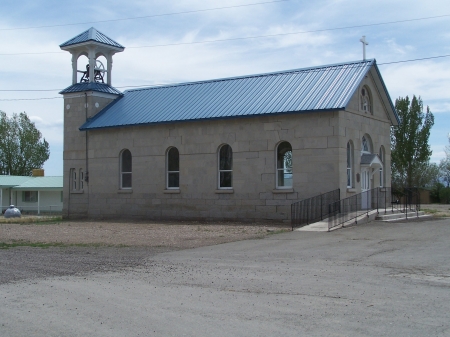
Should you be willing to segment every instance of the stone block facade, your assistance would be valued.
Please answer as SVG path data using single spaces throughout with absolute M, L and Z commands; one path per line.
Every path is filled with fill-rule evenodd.
M 271 220 L 282 221 L 290 219 L 290 205 L 296 201 L 340 188 L 342 199 L 362 190 L 357 178 L 362 136 L 369 137 L 373 153 L 377 153 L 381 146 L 385 151 L 385 181 L 390 182 L 389 166 L 390 160 L 389 133 L 390 123 L 380 98 L 372 93 L 373 113 L 361 112 L 358 92 L 354 96 L 346 110 L 340 110 L 183 122 L 101 129 L 84 132 L 77 130 L 86 119 L 93 116 L 115 98 L 93 92 L 85 96 L 79 94 L 65 97 L 64 206 L 64 216 L 69 217 L 115 218 L 128 217 L 155 219 L 250 220 Z M 291 189 L 276 189 L 276 155 L 277 145 L 284 141 L 292 145 L 293 185 Z M 218 189 L 218 149 L 225 144 L 231 145 L 233 154 L 232 189 Z M 175 146 L 179 152 L 179 189 L 166 189 L 167 150 Z M 120 189 L 120 153 L 127 148 L 132 154 L 132 189 Z M 354 186 L 347 187 L 347 171 L 346 148 L 349 141 L 353 143 L 354 168 Z M 74 190 L 72 181 L 74 169 L 80 178 L 80 170 L 88 174 L 88 180 Z M 368 77 L 360 86 L 367 88 L 374 87 Z M 380 184 L 378 174 L 372 177 L 373 187 Z

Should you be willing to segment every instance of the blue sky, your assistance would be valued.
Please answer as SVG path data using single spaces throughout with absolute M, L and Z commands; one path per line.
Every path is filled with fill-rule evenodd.
M 92 26 L 126 47 L 125 51 L 114 56 L 112 85 L 123 91 L 126 87 L 201 80 L 300 68 L 362 59 L 362 46 L 359 40 L 363 34 L 368 39 L 367 58 L 376 58 L 386 85 L 394 102 L 397 97 L 421 95 L 425 106 L 429 106 L 435 117 L 435 124 L 431 132 L 430 143 L 433 151 L 432 162 L 439 162 L 444 156 L 444 148 L 448 143 L 447 136 L 450 131 L 450 56 L 414 62 L 388 63 L 450 54 L 450 2 L 446 0 L 416 1 L 390 0 L 364 1 L 348 0 L 284 1 L 254 0 L 202 1 L 196 0 L 174 1 L 131 0 L 125 1 L 107 0 L 87 1 L 3 0 L 0 28 L 0 109 L 9 114 L 26 111 L 51 146 L 51 156 L 44 166 L 47 175 L 62 175 L 63 119 L 63 101 L 58 92 L 71 84 L 71 55 L 60 50 L 59 45 Z M 234 39 L 220 42 L 198 43 L 194 41 Z M 275 35 L 271 37 L 248 39 L 235 38 Z M 231 6 L 239 7 L 212 10 L 207 9 Z M 46 91 L 4 91 L 21 89 Z M 392 21 L 410 21 L 385 24 Z M 190 11 L 182 14 L 162 15 Z M 171 46 L 154 46 L 176 44 Z

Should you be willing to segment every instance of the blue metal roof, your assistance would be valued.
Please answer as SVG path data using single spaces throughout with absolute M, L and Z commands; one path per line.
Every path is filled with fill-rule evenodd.
M 106 93 L 119 95 L 123 95 L 120 91 L 113 87 L 103 83 L 93 82 L 84 82 L 82 83 L 77 83 L 70 86 L 59 92 L 60 94 L 73 93 L 87 91 L 94 91 Z
M 372 66 L 377 67 L 375 60 L 360 61 L 264 74 L 212 80 L 130 90 L 125 91 L 123 95 L 90 120 L 80 127 L 81 130 L 182 121 L 227 118 L 235 117 L 341 109 L 345 108 L 360 83 Z
M 0 188 L 7 188 L 12 187 L 13 189 L 32 190 L 57 189 L 63 189 L 63 177 L 61 176 L 34 177 L 30 176 L 14 176 L 0 175 Z
M 78 44 L 89 41 L 93 41 L 107 45 L 123 49 L 126 48 L 118 43 L 97 30 L 93 27 L 92 27 L 86 31 L 67 41 L 60 45 L 60 48 Z

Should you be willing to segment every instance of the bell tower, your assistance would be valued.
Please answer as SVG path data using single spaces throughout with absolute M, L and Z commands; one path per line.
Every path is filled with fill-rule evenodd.
M 60 92 L 64 98 L 64 150 L 63 159 L 64 163 L 63 204 L 63 216 L 67 218 L 89 217 L 89 190 L 90 186 L 89 175 L 89 152 L 90 148 L 89 139 L 89 131 L 80 131 L 79 128 L 89 119 L 93 117 L 109 104 L 123 95 L 120 91 L 113 87 L 111 74 L 113 62 L 112 58 L 115 53 L 122 52 L 125 48 L 93 27 L 60 45 L 61 49 L 70 52 L 72 56 L 72 84 Z M 88 62 L 84 65 L 78 65 L 80 56 L 87 56 Z M 102 55 L 106 60 L 106 66 L 99 59 Z

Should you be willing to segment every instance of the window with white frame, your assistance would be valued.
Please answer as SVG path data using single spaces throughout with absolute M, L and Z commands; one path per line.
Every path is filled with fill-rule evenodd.
M 292 153 L 292 145 L 288 142 L 285 141 L 280 143 L 277 147 L 276 153 L 277 171 L 276 184 L 276 188 L 283 189 L 292 188 L 293 184 Z
M 80 169 L 79 172 L 79 189 L 81 192 L 84 188 L 84 174 L 83 169 Z
M 167 183 L 167 189 L 179 189 L 179 152 L 177 148 L 173 147 L 171 147 L 167 152 L 166 166 L 167 168 L 167 175 L 166 179 Z
M 233 156 L 231 146 L 227 144 L 223 144 L 219 149 L 218 156 L 218 189 L 233 189 L 232 178 Z
M 23 191 L 22 194 L 22 202 L 37 202 L 38 200 L 38 191 Z
M 77 171 L 75 168 L 71 168 L 70 171 L 71 190 L 72 191 L 76 191 L 78 190 L 78 186 Z
M 353 147 L 351 142 L 349 141 L 347 144 L 347 186 L 348 188 L 352 188 L 353 186 Z
M 120 159 L 120 188 L 123 189 L 131 189 L 132 187 L 132 157 L 131 152 L 127 149 L 126 149 L 121 152 Z

